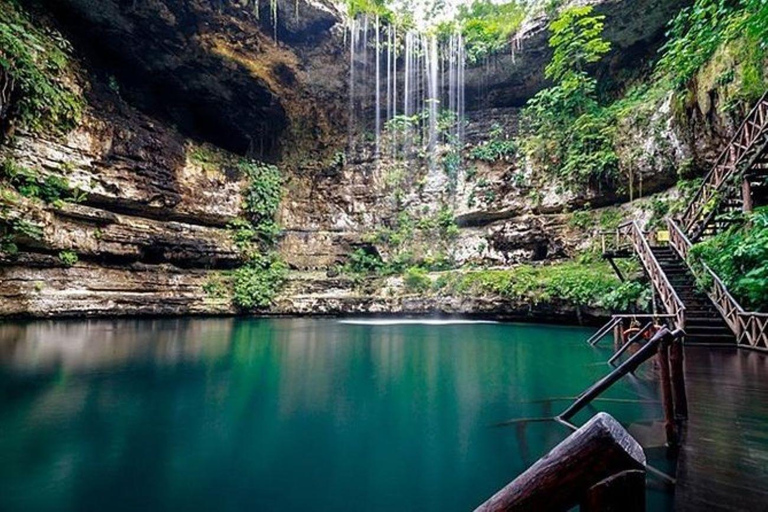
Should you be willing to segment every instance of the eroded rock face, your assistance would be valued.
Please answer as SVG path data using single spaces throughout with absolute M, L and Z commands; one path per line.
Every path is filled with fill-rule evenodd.
M 298 142 L 323 146 L 333 138 L 343 117 L 333 106 L 335 97 L 341 95 L 344 85 L 339 79 L 344 69 L 338 13 L 330 2 L 322 0 L 278 1 L 278 17 L 273 20 L 269 3 L 250 0 L 196 0 L 181 2 L 162 0 L 137 0 L 128 2 L 116 0 L 51 0 L 45 3 L 70 35 L 78 48 L 94 62 L 101 72 L 112 75 L 114 84 L 128 101 L 178 126 L 185 134 L 201 139 L 238 154 L 277 160 L 285 147 Z
M 47 205 L 31 201 L 21 205 L 24 216 L 44 226 L 42 240 L 20 240 L 21 255 L 0 260 L 0 315 L 84 315 L 234 313 L 229 298 L 209 292 L 217 273 L 242 263 L 226 224 L 241 214 L 245 182 L 236 167 L 203 166 L 191 154 L 202 140 L 243 155 L 281 160 L 287 191 L 278 216 L 284 230 L 279 251 L 295 272 L 272 310 L 275 314 L 414 313 L 466 313 L 518 318 L 574 319 L 575 311 L 556 305 L 511 304 L 499 297 L 417 297 L 394 285 L 391 293 L 361 293 L 348 278 L 327 276 L 358 247 L 369 247 L 368 234 L 392 225 L 399 211 L 434 213 L 442 204 L 452 207 L 461 230 L 450 243 L 456 262 L 503 266 L 568 257 L 585 248 L 584 236 L 570 226 L 568 211 L 626 201 L 626 197 L 593 191 L 578 195 L 561 189 L 555 182 L 532 186 L 531 172 L 516 158 L 493 163 L 474 161 L 459 173 L 453 186 L 441 166 L 431 168 L 419 158 L 406 163 L 386 157 L 377 162 L 370 146 L 342 161 L 330 157 L 344 148 L 347 63 L 338 17 L 325 1 L 300 0 L 298 17 L 293 0 L 278 0 L 278 24 L 273 25 L 268 2 L 261 2 L 260 18 L 254 17 L 252 0 L 134 0 L 47 0 L 47 5 L 73 37 L 90 106 L 80 127 L 62 139 L 21 133 L 0 149 L 0 157 L 49 175 L 61 176 L 86 193 L 81 204 Z M 648 122 L 620 127 L 624 136 L 617 151 L 628 153 L 644 147 L 642 159 L 634 163 L 643 175 L 644 194 L 675 184 L 679 163 L 690 158 L 705 163 L 733 124 L 704 122 L 709 115 L 695 109 L 685 115 L 690 125 L 676 122 L 668 99 Z M 542 86 L 540 73 L 546 59 L 546 36 L 533 33 L 510 71 L 504 56 L 482 88 L 470 77 L 470 89 L 500 108 L 470 111 L 466 135 L 467 149 L 484 141 L 495 124 L 509 137 L 517 130 L 518 103 Z M 601 5 L 610 18 L 606 25 L 617 48 L 651 45 L 663 18 L 681 2 L 604 0 Z M 81 259 L 70 267 L 57 255 L 62 251 L 75 251 Z M 642 10 L 650 10 L 651 21 L 642 29 Z M 387 258 L 386 247 L 373 247 Z

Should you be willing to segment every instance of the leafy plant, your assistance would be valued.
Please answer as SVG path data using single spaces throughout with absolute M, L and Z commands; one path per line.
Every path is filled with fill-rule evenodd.
M 490 131 L 488 140 L 485 141 L 473 147 L 469 153 L 470 160 L 480 160 L 488 162 L 492 162 L 500 160 L 507 160 L 512 157 L 517 153 L 517 144 L 515 140 L 503 136 L 503 128 L 496 123 Z
M 710 60 L 719 47 L 729 40 L 746 35 L 752 38 L 765 50 L 768 39 L 768 8 L 764 0 L 696 0 L 692 5 L 681 10 L 671 23 L 668 33 L 668 41 L 662 49 L 662 55 L 657 68 L 658 73 L 668 76 L 676 86 L 682 87 Z
M 512 1 L 504 3 L 496 3 L 489 0 L 475 0 L 468 6 L 463 4 L 459 6 L 459 12 L 456 18 L 456 23 L 460 28 L 466 45 L 466 56 L 468 63 L 475 64 L 509 47 L 511 36 L 520 26 L 525 16 L 527 8 L 524 2 L 518 1 Z
M 610 44 L 602 38 L 603 17 L 592 15 L 592 6 L 566 8 L 549 26 L 552 33 L 549 43 L 553 50 L 553 57 L 545 70 L 545 75 L 556 84 L 539 92 L 527 103 L 522 116 L 523 144 L 525 156 L 544 171 L 557 176 L 571 187 L 587 186 L 597 188 L 604 184 L 610 184 L 615 180 L 618 170 L 618 159 L 613 144 L 615 120 L 608 111 L 599 106 L 596 93 L 596 80 L 587 74 L 588 65 L 598 61 L 610 48 Z
M 233 283 L 234 303 L 239 307 L 245 309 L 262 309 L 270 306 L 280 287 L 285 281 L 287 274 L 287 266 L 274 253 L 265 255 L 252 255 L 251 259 L 244 265 L 236 269 L 233 273 Z
M 65 133 L 76 125 L 82 113 L 84 102 L 81 96 L 69 86 L 65 77 L 70 64 L 68 55 L 69 47 L 62 35 L 52 31 L 45 32 L 30 19 L 15 0 L 1 0 L 0 8 L 4 15 L 0 18 L 0 80 L 4 75 L 11 78 L 4 85 L 6 92 L 10 86 L 11 97 L 10 116 L 18 119 L 21 124 L 33 130 L 49 129 Z
M 722 280 L 731 293 L 740 301 L 744 308 L 768 312 L 768 206 L 754 211 L 741 225 L 737 224 L 715 236 L 693 246 L 691 252 L 692 258 L 703 260 Z
M 549 26 L 551 33 L 549 44 L 553 51 L 553 57 L 545 69 L 545 76 L 556 82 L 562 82 L 575 75 L 585 73 L 588 65 L 599 61 L 602 56 L 610 51 L 610 43 L 602 38 L 605 16 L 599 15 L 593 15 L 593 9 L 591 5 L 570 7 L 564 10 L 560 14 Z
M 71 250 L 65 250 L 58 253 L 58 257 L 61 262 L 66 266 L 70 267 L 76 264 L 79 260 L 77 253 Z

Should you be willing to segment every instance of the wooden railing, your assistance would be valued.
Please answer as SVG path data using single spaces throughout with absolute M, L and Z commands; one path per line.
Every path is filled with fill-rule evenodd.
M 757 103 L 750 112 L 729 143 L 721 153 L 699 189 L 680 218 L 681 224 L 694 240 L 699 237 L 714 214 L 713 209 L 724 184 L 740 170 L 754 152 L 758 142 L 768 130 L 768 92 Z
M 672 318 L 672 328 L 685 330 L 685 306 L 670 283 L 667 277 L 652 251 L 646 235 L 640 227 L 638 221 L 630 221 L 619 226 L 617 233 L 619 237 L 627 241 L 632 246 L 652 284 L 667 312 Z
M 768 350 L 768 314 L 753 312 L 747 312 L 730 293 L 725 285 L 716 273 L 709 268 L 704 262 L 698 262 L 706 275 L 697 275 L 696 270 L 690 265 L 690 249 L 692 244 L 679 225 L 672 219 L 668 217 L 667 221 L 670 237 L 670 245 L 686 263 L 699 282 L 712 282 L 707 294 L 719 311 L 737 339 L 738 344 L 761 350 Z

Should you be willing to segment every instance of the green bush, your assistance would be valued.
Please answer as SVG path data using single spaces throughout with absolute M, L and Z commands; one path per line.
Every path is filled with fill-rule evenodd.
M 723 44 L 739 37 L 748 37 L 764 51 L 768 48 L 768 4 L 763 0 L 696 0 L 693 5 L 683 9 L 670 24 L 668 35 L 668 41 L 662 49 L 662 56 L 657 67 L 657 72 L 670 78 L 675 86 L 684 87 L 694 76 L 712 57 Z
M 694 245 L 691 252 L 693 258 L 703 260 L 721 279 L 729 290 L 746 309 L 768 311 L 768 206 L 754 211 L 742 225 L 734 225 L 729 229 L 707 240 Z
M 470 160 L 479 160 L 491 162 L 508 159 L 514 157 L 518 150 L 517 143 L 514 139 L 510 139 L 503 136 L 503 129 L 498 125 L 494 125 L 489 133 L 489 139 L 472 148 L 469 153 Z
M 279 230 L 274 220 L 282 198 L 282 187 L 283 181 L 280 171 L 276 166 L 253 161 L 243 161 L 240 166 L 248 180 L 248 184 L 244 194 L 244 209 L 247 213 L 255 230 L 269 240 L 273 239 Z
M 588 65 L 598 61 L 610 48 L 610 44 L 602 38 L 604 16 L 592 16 L 592 6 L 566 8 L 550 25 L 551 35 L 549 43 L 555 53 L 544 71 L 547 78 L 555 81 L 555 85 L 541 91 L 528 101 L 522 114 L 523 148 L 525 156 L 545 172 L 557 176 L 566 184 L 574 188 L 585 187 L 599 188 L 602 184 L 613 184 L 618 174 L 618 157 L 614 149 L 615 119 L 607 109 L 600 107 L 596 97 L 597 81 L 585 72 Z
M 465 42 L 467 63 L 472 64 L 477 64 L 490 56 L 508 48 L 512 34 L 519 28 L 525 16 L 527 7 L 524 2 L 515 0 L 504 3 L 496 3 L 489 0 L 474 0 L 470 5 L 459 5 L 459 12 L 456 21 L 461 30 Z M 449 27 L 448 31 L 452 32 L 456 27 Z
M 358 248 L 350 255 L 348 260 L 345 265 L 344 270 L 352 273 L 363 274 L 380 271 L 385 265 L 378 254 L 371 253 L 362 248 Z
M 234 302 L 240 308 L 248 310 L 265 308 L 271 305 L 277 292 L 286 279 L 287 273 L 287 267 L 275 254 L 265 255 L 255 255 L 244 265 L 233 271 L 233 282 Z
M 570 261 L 556 264 L 539 266 L 523 265 L 511 269 L 499 270 L 487 270 L 456 273 L 442 279 L 440 284 L 443 293 L 470 296 L 487 294 L 500 295 L 512 300 L 537 302 L 562 301 L 577 306 L 602 307 L 613 310 L 631 310 L 647 308 L 650 299 L 647 286 L 633 281 L 621 283 L 612 270 L 605 262 L 595 262 L 591 263 Z M 632 270 L 632 266 L 623 270 Z
M 65 77 L 67 69 L 70 65 L 67 53 L 70 49 L 62 36 L 54 32 L 45 32 L 34 23 L 15 0 L 0 0 L 0 10 L 3 14 L 0 18 L 0 80 L 4 74 L 12 77 L 14 86 L 19 92 L 17 99 L 11 107 L 10 116 L 16 118 L 25 126 L 32 130 L 51 129 L 55 131 L 68 131 L 76 125 L 80 118 L 84 103 L 82 97 L 68 86 Z
M 404 284 L 407 290 L 418 292 L 424 292 L 430 289 L 432 285 L 432 282 L 425 269 L 418 267 L 410 267 L 405 272 L 403 279 Z

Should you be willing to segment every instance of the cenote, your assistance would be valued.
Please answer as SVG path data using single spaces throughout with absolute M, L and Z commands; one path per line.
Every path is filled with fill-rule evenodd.
M 570 434 L 567 429 L 553 422 L 495 426 L 509 419 L 554 416 L 575 395 L 607 372 L 608 348 L 592 348 L 584 342 L 594 329 L 505 323 L 411 324 L 380 322 L 345 323 L 336 319 L 251 319 L 217 318 L 67 321 L 7 323 L 0 326 L 0 510 L 8 512 L 116 510 L 202 510 L 470 511 Z M 608 401 L 597 404 L 631 429 L 661 417 L 653 380 L 639 375 L 615 386 L 604 396 L 629 400 L 625 403 Z M 649 490 L 649 510 L 666 510 L 669 498 L 659 491 Z M 596 412 L 592 409 L 576 419 L 581 422 Z M 655 463 L 652 448 L 646 447 L 650 463 Z

